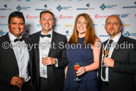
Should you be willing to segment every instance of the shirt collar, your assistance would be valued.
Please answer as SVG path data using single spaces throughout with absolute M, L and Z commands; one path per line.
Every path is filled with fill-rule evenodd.
M 112 40 L 117 43 L 119 40 L 121 36 L 121 33 L 119 33 L 119 34 L 115 36 Z M 110 38 L 109 39 L 110 41 Z
M 13 41 L 17 38 L 10 32 L 8 32 L 9 37 L 10 41 Z M 18 38 L 22 38 L 22 34 L 21 36 Z
M 46 34 L 42 33 L 44 32 L 42 30 L 41 33 L 42 35 L 46 35 L 50 34 L 52 37 L 53 30 L 52 30 Z

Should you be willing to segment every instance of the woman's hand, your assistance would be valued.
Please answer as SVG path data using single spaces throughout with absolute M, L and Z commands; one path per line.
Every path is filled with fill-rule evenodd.
M 79 76 L 80 76 L 84 74 L 85 72 L 86 74 L 86 68 L 84 67 L 80 67 L 77 71 L 76 73 L 78 77 Z

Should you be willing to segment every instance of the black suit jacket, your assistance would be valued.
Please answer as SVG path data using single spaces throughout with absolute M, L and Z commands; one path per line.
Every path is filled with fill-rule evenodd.
M 47 66 L 47 72 L 49 87 L 50 91 L 61 91 L 63 90 L 64 82 L 64 69 L 65 67 L 68 63 L 66 56 L 66 50 L 64 46 L 66 44 L 67 40 L 65 36 L 57 33 L 55 32 L 53 32 L 53 33 L 51 44 L 52 46 L 49 51 L 48 57 L 57 58 L 58 60 L 58 67 L 54 67 L 56 66 L 54 65 Z M 39 67 L 39 49 L 37 43 L 38 44 L 40 45 L 39 42 L 41 31 L 40 31 L 36 33 L 31 35 L 30 37 L 32 40 L 35 46 L 36 44 L 37 46 L 34 47 L 34 52 L 35 58 L 34 58 L 35 60 L 33 62 L 33 76 L 32 74 L 33 79 L 32 79 L 35 86 L 37 86 L 38 89 L 39 87 L 39 80 L 40 76 Z
M 136 91 L 136 90 L 134 90 L 135 85 L 134 74 L 135 72 L 136 74 L 136 40 L 126 37 L 122 36 L 121 37 L 119 40 L 117 45 L 120 45 L 120 47 L 116 46 L 116 47 L 113 52 L 111 57 L 115 62 L 114 61 L 114 66 L 113 68 L 109 67 L 109 85 L 108 85 L 110 90 L 108 91 Z M 101 80 L 100 73 L 101 75 L 101 62 L 102 52 L 101 50 L 100 61 L 99 78 L 99 85 L 101 89 L 101 85 L 103 82 Z M 128 48 L 128 44 L 132 44 L 133 46 L 133 48 Z M 127 47 L 123 48 L 123 46 L 125 43 L 125 47 L 127 44 Z M 102 44 L 105 45 L 106 45 L 107 41 Z
M 19 87 L 10 85 L 11 78 L 14 76 L 18 76 L 19 75 L 19 71 L 16 58 L 14 52 L 12 48 L 11 49 L 12 45 L 11 47 L 7 47 L 11 42 L 9 38 L 8 34 L 5 35 L 0 38 L 0 89 L 4 91 L 16 91 L 19 89 L 17 88 Z M 29 43 L 31 42 L 27 39 L 27 38 L 23 36 L 24 41 L 28 44 Z M 30 63 L 28 65 L 28 70 L 30 74 Z M 4 48 L 4 43 L 5 45 L 7 48 Z M 31 57 L 33 55 L 30 55 L 30 59 Z M 30 62 L 31 58 L 29 61 Z

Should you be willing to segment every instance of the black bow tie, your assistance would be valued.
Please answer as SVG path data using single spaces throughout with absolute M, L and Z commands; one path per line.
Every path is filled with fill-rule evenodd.
M 46 37 L 50 38 L 52 36 L 50 34 L 46 35 L 41 35 L 43 34 L 39 35 L 42 37 Z
M 23 41 L 23 38 L 17 38 L 19 39 L 15 39 L 14 42 L 21 41 Z

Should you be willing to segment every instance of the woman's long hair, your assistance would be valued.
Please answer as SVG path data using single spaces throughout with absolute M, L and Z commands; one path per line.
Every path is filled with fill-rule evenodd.
M 95 37 L 97 36 L 95 36 L 93 23 L 91 18 L 88 14 L 84 13 L 83 13 L 81 14 L 80 14 L 77 16 L 75 21 L 73 33 L 71 37 L 70 36 L 69 44 L 76 44 L 78 41 L 78 36 L 77 25 L 77 21 L 80 16 L 83 16 L 85 18 L 87 25 L 87 30 L 86 30 L 84 44 L 90 44 L 91 42 L 92 46 L 95 42 Z

